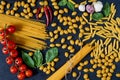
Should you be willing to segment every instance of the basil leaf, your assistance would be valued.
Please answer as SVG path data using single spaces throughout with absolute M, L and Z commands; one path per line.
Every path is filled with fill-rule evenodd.
M 67 4 L 67 0 L 62 0 L 57 4 L 60 6 L 65 6 Z
M 22 56 L 23 60 L 26 64 L 27 65 L 32 68 L 36 67 L 34 66 L 34 62 L 32 58 L 26 53 L 22 51 Z
M 58 56 L 58 48 L 54 47 L 56 48 L 50 48 L 46 53 L 45 60 L 46 58 L 46 63 L 51 61 L 56 57 Z
M 72 2 L 67 2 L 67 4 L 68 8 L 72 10 L 73 12 L 75 8 L 74 9 L 74 4 L 70 3 Z
M 40 67 L 42 64 L 43 60 L 43 56 L 41 52 L 39 51 L 41 50 L 36 50 L 33 56 L 33 61 L 34 59 L 35 66 Z
M 110 5 L 107 1 L 105 5 L 104 4 L 103 12 L 105 16 L 109 16 L 110 12 Z
M 101 20 L 99 19 L 103 18 L 103 14 L 101 13 L 95 13 L 92 15 L 92 19 L 96 21 Z

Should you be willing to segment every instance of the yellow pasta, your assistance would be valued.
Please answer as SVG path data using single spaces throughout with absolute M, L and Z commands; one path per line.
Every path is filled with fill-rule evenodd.
M 92 25 L 90 25 L 90 32 L 92 33 L 93 32 Z
M 117 39 L 116 44 L 116 49 L 120 48 L 119 47 L 119 41 Z
M 107 46 L 110 42 L 111 40 L 111 38 L 109 38 L 105 45 Z
M 111 42 L 108 46 L 108 53 L 112 52 L 112 44 Z
M 108 42 L 109 38 L 107 38 L 104 43 L 104 45 Z
M 110 14 L 108 18 L 108 21 L 110 21 L 112 14 Z
M 115 18 L 114 17 L 116 13 L 116 9 L 115 9 L 111 17 L 111 18 Z
M 84 1 L 79 4 L 86 4 L 88 2 Z
M 87 18 L 83 15 L 82 14 L 82 18 L 88 23 L 88 22 Z
M 96 31 L 94 31 L 92 35 L 92 37 L 94 37 L 96 33 Z
M 97 35 L 103 38 L 105 38 L 107 37 L 101 34 L 96 33 L 96 35 Z
M 107 55 L 108 54 L 107 49 L 107 47 L 105 47 L 105 54 Z
M 93 25 L 97 25 L 97 23 L 88 22 L 88 24 Z
M 34 49 L 40 49 L 40 50 L 45 48 L 46 46 L 46 44 L 44 40 L 48 39 L 49 38 L 46 32 L 45 25 L 45 24 L 38 22 L 30 20 L 22 19 L 24 18 L 19 18 L 7 15 L 1 14 L 0 13 L 0 17 L 4 17 L 5 18 L 0 18 L 0 24 L 1 22 L 0 26 L 3 27 L 4 27 L 5 24 L 11 25 L 15 25 L 16 27 L 16 32 L 12 35 L 10 35 L 10 38 L 14 40 L 13 41 L 17 42 L 15 43 L 19 45 L 20 43 L 21 47 L 21 48 L 28 49 L 34 51 Z M 24 46 L 26 47 L 23 47 Z

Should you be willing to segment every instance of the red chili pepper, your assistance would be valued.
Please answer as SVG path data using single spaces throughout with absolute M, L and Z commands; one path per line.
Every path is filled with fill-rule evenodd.
M 44 9 L 47 21 L 46 25 L 48 26 L 49 24 L 49 15 L 47 7 L 45 5 Z
M 48 12 L 49 10 L 50 18 L 50 22 L 52 22 L 53 14 L 51 7 L 47 6 Z
M 39 19 L 39 15 L 41 8 L 37 8 L 36 19 L 38 20 Z

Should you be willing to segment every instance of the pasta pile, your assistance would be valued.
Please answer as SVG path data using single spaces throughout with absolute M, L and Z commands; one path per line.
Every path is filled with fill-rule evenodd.
M 83 43 L 84 42 L 90 39 L 90 38 L 94 38 L 95 36 L 95 35 L 100 37 L 104 39 L 108 38 L 110 42 L 112 38 L 117 39 L 119 42 L 120 40 L 120 27 L 119 29 L 120 23 L 120 19 L 118 16 L 115 20 L 114 17 L 116 13 L 115 5 L 112 3 L 111 6 L 111 15 L 110 13 L 109 17 L 107 17 L 101 18 L 103 19 L 96 22 L 97 23 L 89 22 L 85 20 L 89 25 L 90 27 L 90 31 L 88 32 L 83 33 L 83 35 L 85 35 L 83 39 Z
M 12 36 L 11 34 L 9 38 L 10 38 L 16 42 L 17 45 L 18 43 L 18 47 L 22 47 L 21 48 L 33 51 L 36 49 L 40 49 L 41 50 L 46 48 L 46 44 L 45 40 L 49 38 L 46 32 L 46 31 L 45 27 L 46 28 L 45 24 L 38 22 L 33 21 L 24 19 L 11 16 L 2 14 L 0 14 L 0 27 L 4 27 L 5 24 L 10 25 L 15 25 L 16 27 L 16 31 Z

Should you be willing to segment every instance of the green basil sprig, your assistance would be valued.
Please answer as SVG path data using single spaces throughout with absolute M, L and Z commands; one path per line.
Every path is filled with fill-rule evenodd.
M 66 0 L 62 0 L 57 4 L 60 6 L 66 6 L 67 5 L 69 9 L 71 9 L 73 12 L 75 8 L 74 9 L 74 4 Z
M 65 6 L 67 4 L 67 0 L 62 0 L 57 4 L 60 6 Z
M 41 50 L 36 50 L 33 56 L 33 59 L 36 67 L 40 67 L 42 65 L 43 61 L 43 56 L 41 52 L 39 51 Z
M 101 13 L 95 13 L 92 15 L 92 19 L 96 21 L 97 21 L 103 18 L 103 14 Z
M 33 53 L 33 58 L 29 56 L 26 52 L 22 51 L 22 56 L 23 60 L 26 64 L 27 65 L 32 68 L 38 67 L 37 68 L 41 66 L 42 64 L 43 66 L 43 60 L 43 56 L 40 50 L 36 50 L 34 54 Z M 46 62 L 47 63 L 44 63 L 45 64 L 52 61 L 52 60 L 58 56 L 58 48 L 54 47 L 56 48 L 51 48 L 47 51 L 45 56 Z
M 103 8 L 103 12 L 106 17 L 109 16 L 110 12 L 110 5 L 107 1 L 105 5 Z
M 74 10 L 74 4 L 70 3 L 72 2 L 67 2 L 67 4 L 68 8 L 72 10 L 73 12 Z
M 51 61 L 56 57 L 58 56 L 58 48 L 54 47 L 56 48 L 50 48 L 47 52 L 45 57 L 46 61 L 46 63 Z
M 22 56 L 23 60 L 26 64 L 27 65 L 32 68 L 35 68 L 35 65 L 33 60 L 27 53 L 22 51 Z

